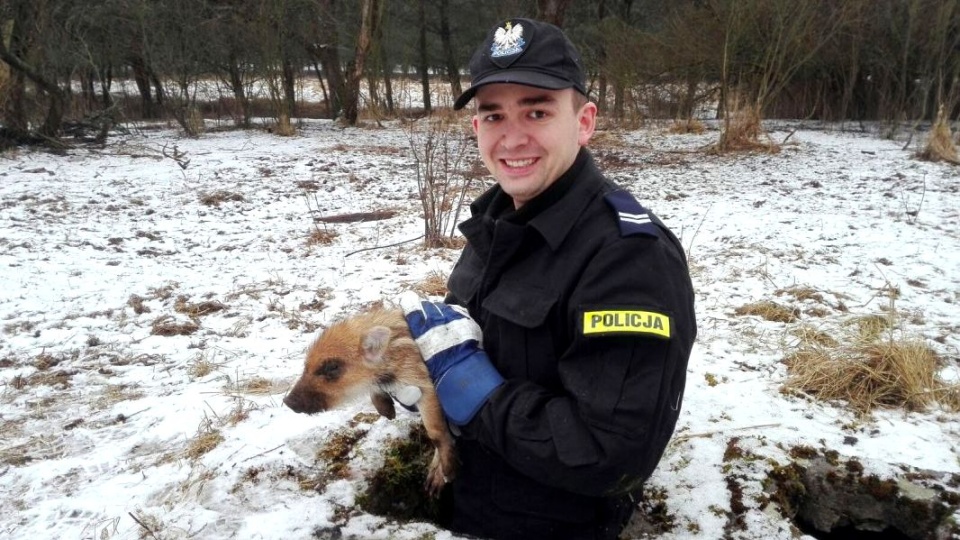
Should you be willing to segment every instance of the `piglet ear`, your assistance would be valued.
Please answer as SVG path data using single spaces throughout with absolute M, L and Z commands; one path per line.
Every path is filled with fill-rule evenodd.
M 382 326 L 375 326 L 367 331 L 362 338 L 361 346 L 363 357 L 367 362 L 373 363 L 377 363 L 383 360 L 383 356 L 388 347 L 392 334 L 389 328 Z

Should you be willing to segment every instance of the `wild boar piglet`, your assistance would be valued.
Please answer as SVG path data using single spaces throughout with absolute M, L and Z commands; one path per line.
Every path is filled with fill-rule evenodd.
M 417 404 L 426 432 L 436 451 L 428 468 L 426 488 L 433 495 L 437 495 L 444 484 L 455 476 L 457 465 L 453 438 L 450 433 L 429 374 L 400 309 L 376 307 L 342 319 L 324 330 L 308 349 L 303 373 L 282 402 L 296 413 L 311 414 L 344 406 L 368 394 L 380 415 L 392 419 L 396 414 L 391 394 L 402 387 L 417 386 L 422 395 Z

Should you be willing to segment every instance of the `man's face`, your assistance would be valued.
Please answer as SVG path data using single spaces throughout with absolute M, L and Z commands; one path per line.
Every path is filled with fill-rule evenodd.
M 549 90 L 514 84 L 489 84 L 478 89 L 475 97 L 477 112 L 473 119 L 473 126 L 478 139 L 479 150 L 485 165 L 504 191 L 513 198 L 517 209 L 547 189 L 573 164 L 581 146 L 586 144 L 594 132 L 597 106 L 589 102 L 575 108 L 575 89 Z

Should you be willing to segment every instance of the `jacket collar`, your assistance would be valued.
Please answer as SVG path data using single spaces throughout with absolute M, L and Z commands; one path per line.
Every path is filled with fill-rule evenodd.
M 503 192 L 499 185 L 494 186 L 475 200 L 471 205 L 472 218 L 468 222 L 479 220 L 491 222 L 497 219 L 502 219 L 515 224 L 528 224 L 542 236 L 552 250 L 556 250 L 570 232 L 580 215 L 604 184 L 604 178 L 597 168 L 589 151 L 582 147 L 573 165 L 555 182 L 545 191 L 527 203 L 519 210 L 513 211 L 511 198 Z

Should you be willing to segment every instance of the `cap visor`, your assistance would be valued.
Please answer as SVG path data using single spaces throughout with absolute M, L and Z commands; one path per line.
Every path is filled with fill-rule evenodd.
M 454 109 L 459 110 L 465 107 L 474 96 L 479 88 L 485 85 L 497 83 L 517 84 L 552 90 L 558 90 L 575 87 L 575 82 L 538 72 L 525 70 L 499 70 L 473 82 L 470 88 L 461 94 L 455 102 Z

